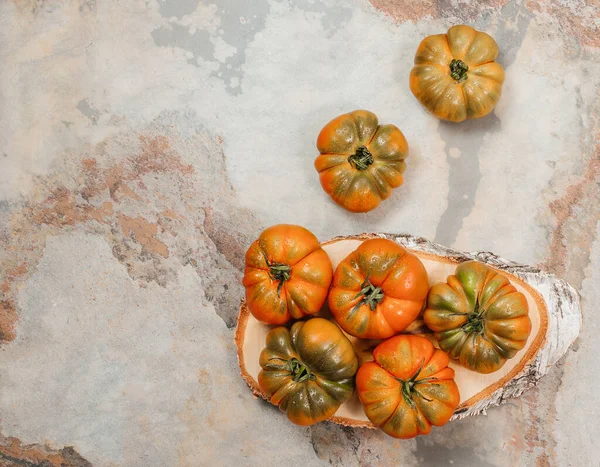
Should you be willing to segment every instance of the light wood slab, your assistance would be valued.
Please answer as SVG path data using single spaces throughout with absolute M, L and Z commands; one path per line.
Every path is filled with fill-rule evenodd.
M 534 385 L 565 352 L 578 335 L 581 327 L 581 312 L 578 294 L 572 287 L 555 276 L 532 267 L 517 264 L 487 252 L 470 254 L 448 248 L 419 237 L 389 234 L 364 234 L 350 237 L 339 237 L 324 243 L 323 247 L 330 257 L 334 267 L 368 238 L 388 238 L 404 246 L 421 259 L 429 275 L 430 286 L 437 282 L 445 282 L 448 275 L 453 274 L 458 263 L 473 259 L 483 262 L 504 274 L 527 299 L 532 326 L 532 331 L 525 347 L 499 371 L 486 375 L 467 370 L 452 360 L 450 365 L 456 372 L 456 381 L 461 394 L 461 401 L 452 419 L 458 419 L 482 413 L 489 407 L 499 405 L 508 399 L 520 396 L 526 389 Z M 265 344 L 265 337 L 271 327 L 257 321 L 242 301 L 235 338 L 241 373 L 255 395 L 267 399 L 256 382 L 260 369 L 259 356 Z M 341 406 L 331 420 L 342 425 L 374 428 L 365 414 L 355 393 L 352 398 Z M 348 336 L 352 340 L 361 364 L 372 359 L 371 351 L 379 341 L 361 340 Z M 432 337 L 420 319 L 406 331 Z M 326 309 L 318 315 L 332 319 Z

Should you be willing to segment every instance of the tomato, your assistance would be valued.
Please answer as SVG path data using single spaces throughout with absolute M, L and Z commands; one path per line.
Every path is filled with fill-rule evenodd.
M 298 319 L 318 312 L 324 303 L 332 280 L 333 271 L 330 259 L 315 236 L 309 231 L 301 226 L 280 224 L 267 228 L 250 247 L 246 254 L 246 266 L 243 281 L 246 291 L 247 306 L 257 320 L 270 324 L 282 324 L 293 318 Z
M 357 110 L 350 113 L 339 116 L 327 124 L 321 131 L 317 140 L 317 146 L 320 154 L 315 161 L 315 168 L 319 172 L 321 184 L 324 190 L 337 204 L 352 212 L 364 212 L 372 210 L 391 195 L 392 190 L 403 183 L 403 174 L 406 168 L 405 160 L 408 155 L 408 145 L 402 132 L 394 125 L 379 125 L 377 115 L 365 110 Z
M 438 118 L 456 122 L 483 117 L 490 113 L 500 98 L 505 75 L 502 66 L 494 60 L 498 57 L 498 47 L 494 39 L 485 33 L 464 25 L 452 26 L 446 34 L 433 35 L 425 38 L 418 47 L 410 77 L 410 89 L 419 102 Z
M 268 397 L 271 403 L 279 407 L 293 423 L 300 425 L 310 425 L 329 418 L 335 413 L 341 404 L 350 398 L 354 390 L 354 378 L 359 364 L 351 342 L 334 323 L 322 318 L 313 318 L 308 320 L 294 323 L 291 329 L 282 326 L 271 329 L 266 338 L 266 347 L 260 355 L 261 370 L 258 379 L 260 388 Z
M 449 357 L 442 350 L 436 350 L 429 340 L 420 336 L 400 335 L 391 338 L 378 345 L 373 352 L 374 361 L 363 364 L 358 371 L 356 378 L 357 392 L 369 420 L 387 434 L 396 438 L 411 438 L 421 434 L 429 434 L 432 425 L 441 426 L 449 421 L 460 400 L 459 390 L 454 380 L 454 370 L 448 367 Z
M 375 339 L 384 339 L 402 331 L 414 321 L 422 310 L 429 288 L 427 272 L 419 259 L 397 243 L 387 239 L 371 239 L 365 241 L 339 264 L 335 272 L 332 287 L 328 299 L 329 308 L 336 320 L 347 333 L 360 338 Z
M 482 373 L 490 373 L 498 370 L 525 345 L 531 330 L 531 323 L 528 313 L 528 306 L 525 296 L 516 289 L 504 275 L 477 261 L 462 262 L 456 269 L 455 275 L 448 276 L 447 283 L 436 283 L 430 290 L 426 309 L 423 316 L 425 324 L 432 330 L 441 348 L 467 368 Z

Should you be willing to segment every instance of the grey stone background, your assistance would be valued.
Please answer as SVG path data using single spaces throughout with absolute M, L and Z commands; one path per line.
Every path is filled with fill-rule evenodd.
M 224 465 L 598 465 L 599 401 L 597 366 L 600 288 L 599 13 L 597 3 L 574 0 L 477 1 L 189 0 L 2 0 L 0 12 L 0 466 L 25 465 L 169 466 Z M 585 328 L 571 350 L 534 389 L 483 416 L 453 422 L 428 436 L 406 441 L 393 440 L 376 431 L 343 428 L 326 422 L 305 429 L 291 425 L 274 407 L 253 398 L 238 372 L 233 341 L 245 249 L 264 227 L 281 222 L 303 224 L 323 240 L 338 235 L 365 232 L 410 232 L 467 251 L 485 250 L 559 274 L 581 292 Z M 401 128 L 411 145 L 405 184 L 374 212 L 358 216 L 333 205 L 322 191 L 313 167 L 316 134 L 331 117 L 363 107 Z M 457 125 L 438 121 L 423 110 L 408 90 L 408 76 L 417 44 L 425 36 L 463 22 L 489 32 L 499 44 L 506 75 L 503 96 L 492 116 Z

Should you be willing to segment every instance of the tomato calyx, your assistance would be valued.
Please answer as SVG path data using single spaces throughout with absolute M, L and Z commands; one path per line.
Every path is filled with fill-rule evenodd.
M 308 380 L 314 381 L 316 379 L 316 375 L 311 372 L 310 368 L 298 359 L 294 357 L 288 360 L 278 357 L 273 357 L 268 360 L 272 362 L 274 360 L 284 362 L 286 363 L 283 365 L 274 365 L 270 364 L 269 369 L 285 370 L 289 372 L 294 382 L 299 383 Z
M 408 380 L 403 380 L 399 378 L 394 378 L 401 383 L 401 389 L 402 395 L 407 404 L 413 409 L 416 409 L 416 405 L 413 397 L 417 396 L 423 399 L 428 402 L 432 402 L 432 400 L 424 396 L 416 387 L 417 385 L 426 383 L 437 380 L 437 378 L 425 378 L 417 380 L 418 375 L 421 373 L 424 363 L 423 363 L 417 372 Z
M 286 367 L 290 373 L 294 382 L 302 382 L 308 379 L 313 381 L 317 378 L 306 365 L 299 360 L 294 357 L 287 361 Z
M 376 287 L 371 283 L 367 277 L 361 285 L 361 289 L 358 293 L 353 299 L 354 300 L 362 296 L 363 297 L 354 307 L 351 311 L 348 317 L 349 317 L 357 310 L 364 305 L 368 305 L 371 311 L 375 311 L 379 302 L 381 302 L 385 296 L 381 288 L 382 287 Z
M 359 146 L 356 151 L 356 153 L 349 156 L 348 161 L 350 165 L 358 170 L 367 170 L 368 166 L 374 163 L 374 160 L 372 155 L 368 148 L 364 146 Z
M 467 78 L 468 65 L 461 60 L 453 59 L 449 65 L 450 71 L 450 76 L 458 83 L 465 81 Z
M 279 297 L 283 286 L 284 282 L 291 278 L 291 266 L 281 263 L 273 262 L 275 263 L 270 263 L 265 253 L 264 255 L 266 264 L 269 269 L 269 275 L 272 280 L 279 282 L 277 290 L 278 297 Z
M 461 328 L 465 333 L 479 335 L 483 334 L 484 326 L 484 318 L 485 310 L 480 308 L 478 300 L 476 300 L 475 306 L 473 312 L 467 313 L 467 322 L 463 324 Z

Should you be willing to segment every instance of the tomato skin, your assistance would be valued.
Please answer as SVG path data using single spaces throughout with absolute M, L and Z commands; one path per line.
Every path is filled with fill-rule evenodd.
M 483 117 L 491 112 L 500 98 L 505 75 L 503 67 L 495 61 L 499 52 L 498 47 L 494 39 L 485 33 L 464 25 L 450 27 L 447 33 L 429 36 L 422 41 L 417 50 L 414 60 L 414 66 L 411 71 L 409 84 L 413 94 L 428 111 L 440 119 L 456 122 Z
M 248 308 L 256 319 L 267 324 L 283 324 L 293 318 L 298 319 L 318 312 L 326 300 L 333 273 L 331 262 L 326 252 L 322 249 L 318 240 L 311 232 L 300 226 L 295 225 L 279 224 L 266 229 L 250 247 L 246 254 L 246 266 L 243 280 Z M 277 278 L 278 271 L 273 272 L 273 268 L 280 268 L 281 278 Z
M 427 308 L 423 316 L 425 324 L 432 330 L 442 349 L 448 352 L 451 358 L 457 359 L 462 366 L 480 373 L 490 373 L 498 370 L 520 350 L 524 347 L 531 331 L 531 323 L 527 301 L 524 295 L 516 289 L 504 275 L 478 261 L 469 261 L 460 264 L 456 269 L 455 274 L 448 277 L 447 282 L 435 284 L 429 292 Z
M 314 164 L 320 176 L 320 182 L 325 192 L 339 205 L 352 212 L 366 212 L 375 208 L 391 195 L 392 191 L 403 183 L 403 174 L 406 168 L 405 160 L 408 155 L 408 144 L 402 132 L 394 125 L 379 125 L 377 115 L 365 110 L 357 110 L 337 117 L 323 128 L 317 138 L 317 147 L 320 153 Z
M 328 299 L 329 309 L 340 326 L 348 333 L 356 337 L 368 339 L 385 339 L 405 329 L 416 319 L 423 308 L 429 287 L 427 272 L 419 259 L 397 243 L 387 239 L 371 239 L 364 242 L 339 264 L 335 272 L 332 286 Z M 363 302 L 366 296 L 360 294 L 367 280 L 384 295 L 374 306 Z
M 351 343 L 335 324 L 323 318 L 312 318 L 308 320 L 296 322 L 290 329 L 281 326 L 272 329 L 268 334 L 266 340 L 266 348 L 261 352 L 260 359 L 261 370 L 258 378 L 259 386 L 273 404 L 279 407 L 293 423 L 300 425 L 310 425 L 329 418 L 335 413 L 341 404 L 350 398 L 354 390 L 354 377 L 358 368 L 358 361 Z
M 454 370 L 448 367 L 449 357 L 442 350 L 436 350 L 431 342 L 422 336 L 410 335 L 397 335 L 383 342 L 376 347 L 373 353 L 374 361 L 363 364 L 358 371 L 356 378 L 357 393 L 364 407 L 365 412 L 370 421 L 390 436 L 402 439 L 412 438 L 416 436 L 430 433 L 432 425 L 441 426 L 449 421 L 460 401 L 460 394 L 454 379 Z

